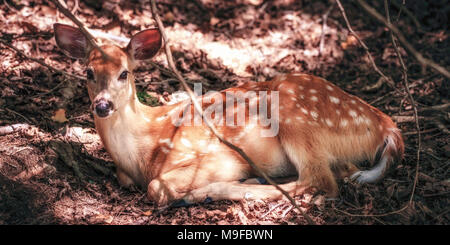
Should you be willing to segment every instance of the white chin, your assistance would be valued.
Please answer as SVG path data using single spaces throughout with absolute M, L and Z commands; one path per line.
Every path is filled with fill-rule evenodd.
M 96 111 L 94 109 L 93 113 L 97 118 L 102 119 L 106 119 L 110 117 L 115 111 L 114 110 L 110 110 L 106 116 L 102 116 L 98 115 Z

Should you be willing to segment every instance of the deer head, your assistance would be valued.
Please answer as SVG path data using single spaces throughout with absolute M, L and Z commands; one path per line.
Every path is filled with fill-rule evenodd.
M 56 42 L 59 47 L 67 56 L 78 59 L 82 59 L 86 65 L 87 86 L 93 112 L 98 118 L 106 118 L 112 115 L 116 111 L 135 98 L 135 90 L 133 70 L 138 60 L 144 60 L 152 58 L 158 51 L 162 44 L 161 35 L 158 28 L 144 30 L 134 35 L 127 46 L 123 48 L 116 45 L 107 44 L 100 47 L 107 55 L 107 57 L 102 56 L 101 52 L 90 45 L 87 39 L 79 29 L 71 26 L 57 23 L 54 28 Z

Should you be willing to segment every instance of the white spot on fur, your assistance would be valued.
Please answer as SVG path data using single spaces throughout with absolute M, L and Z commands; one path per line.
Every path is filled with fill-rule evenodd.
M 298 116 L 294 117 L 297 118 L 295 119 L 303 123 L 304 121 L 302 117 Z
M 342 127 L 346 127 L 348 124 L 348 120 L 344 119 L 343 118 L 340 122 L 340 126 Z
M 339 98 L 333 96 L 329 96 L 329 98 L 332 103 L 339 104 L 340 101 Z
M 318 113 L 314 111 L 311 111 L 310 113 L 314 120 L 317 120 L 318 116 Z
M 356 118 L 358 116 L 357 112 L 353 110 L 349 110 L 349 112 L 348 112 L 351 117 Z
M 315 102 L 319 101 L 317 100 L 319 99 L 315 96 L 312 96 L 310 99 Z
M 301 108 L 301 111 L 305 114 L 307 115 L 308 114 L 308 110 L 304 109 L 306 108 Z
M 291 100 L 296 101 L 298 100 L 294 97 L 291 97 Z
M 295 93 L 293 89 L 290 89 L 286 91 L 291 94 L 295 94 Z
M 358 125 L 362 123 L 363 121 L 364 123 L 364 118 L 361 116 L 357 116 L 359 117 L 354 118 L 354 123 Z
M 313 94 L 317 93 L 317 90 L 313 89 L 310 89 L 309 92 Z
M 298 85 L 298 87 L 301 91 L 302 90 L 305 88 L 301 85 Z
M 291 118 L 287 118 L 285 121 L 286 124 L 289 124 L 291 122 Z
M 352 99 L 350 102 L 353 104 L 356 104 L 356 101 Z
M 338 115 L 342 115 L 341 114 L 340 110 L 336 110 L 336 114 Z
M 326 89 L 330 91 L 333 91 L 335 89 L 329 85 L 326 85 Z
M 330 119 L 326 118 L 328 119 L 325 119 L 326 124 L 330 127 L 334 126 L 333 125 L 333 124 Z

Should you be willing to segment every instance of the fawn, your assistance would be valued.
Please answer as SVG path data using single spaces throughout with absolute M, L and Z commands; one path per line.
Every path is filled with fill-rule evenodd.
M 161 35 L 158 29 L 150 29 L 142 31 L 133 36 L 126 48 L 110 44 L 100 46 L 109 57 L 103 57 L 100 52 L 89 45 L 86 38 L 78 28 L 56 23 L 54 28 L 57 45 L 70 57 L 84 60 L 87 65 L 87 86 L 97 131 L 106 149 L 116 164 L 118 182 L 123 186 L 136 185 L 146 189 L 148 198 L 158 205 L 165 205 L 178 201 L 189 203 L 201 202 L 208 199 L 217 200 L 263 199 L 272 200 L 282 198 L 282 194 L 273 186 L 256 183 L 257 174 L 241 156 L 221 142 L 211 133 L 204 122 L 189 124 L 174 123 L 171 116 L 194 111 L 193 106 L 187 101 L 165 106 L 151 107 L 141 104 L 137 98 L 133 70 L 139 60 L 147 60 L 154 56 L 162 45 Z M 310 188 L 326 192 L 329 197 L 335 197 L 339 194 L 336 179 L 348 177 L 361 183 L 372 183 L 381 179 L 392 164 L 403 158 L 404 144 L 399 130 L 389 116 L 360 99 L 345 92 L 326 80 L 307 74 L 295 73 L 280 75 L 271 81 L 244 84 L 214 94 L 214 99 L 199 98 L 203 107 L 213 108 L 214 120 L 225 114 L 232 116 L 243 111 L 244 122 L 254 122 L 237 125 L 234 119 L 226 123 L 215 121 L 218 131 L 247 154 L 267 175 L 280 180 L 280 186 L 292 195 L 300 195 Z M 271 132 L 268 125 L 255 122 L 262 110 L 261 96 L 272 105 L 266 113 L 276 126 Z M 235 93 L 243 103 L 215 103 L 227 100 L 226 94 Z M 366 160 L 372 162 L 374 166 L 368 170 L 360 171 L 355 164 Z M 196 117 L 190 117 L 183 122 L 194 122 Z M 261 135 L 262 130 L 269 134 Z M 290 177 L 293 181 L 285 182 Z

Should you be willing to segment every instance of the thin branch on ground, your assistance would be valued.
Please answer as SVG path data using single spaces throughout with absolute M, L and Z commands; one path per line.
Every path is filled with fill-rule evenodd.
M 437 128 L 446 134 L 450 134 L 450 130 L 446 128 L 448 127 L 447 126 L 439 120 L 436 120 L 432 122 L 435 124 Z
M 62 70 L 55 68 L 36 58 L 30 57 L 23 53 L 24 52 L 20 50 L 15 47 L 6 41 L 7 40 L 0 39 L 0 42 L 4 45 L 13 50 L 17 53 L 23 57 L 27 59 L 35 62 L 49 69 L 62 74 L 70 77 L 73 78 L 81 80 L 85 80 L 85 78 L 83 77 L 68 73 Z
M 395 40 L 394 34 L 391 30 L 391 40 L 400 63 L 402 68 L 403 84 L 408 95 L 411 104 L 414 110 L 414 121 L 416 125 L 416 133 L 418 137 L 418 141 L 416 169 L 415 174 L 414 182 L 411 194 L 408 203 L 401 208 L 397 210 L 390 212 L 382 214 L 352 214 L 342 210 L 334 209 L 346 215 L 354 217 L 382 217 L 400 213 L 408 208 L 413 206 L 413 199 L 416 188 L 419 175 L 420 158 L 421 146 L 421 134 L 419 121 L 419 117 L 417 107 L 414 99 L 411 94 L 409 90 L 409 84 L 407 72 L 407 68 L 403 60 L 397 44 Z M 387 0 L 384 0 L 386 15 L 387 20 L 386 25 L 392 25 L 390 19 L 389 10 Z M 339 0 L 336 0 L 341 7 Z
M 8 125 L 2 126 L 0 128 L 0 136 L 3 136 L 9 134 L 14 133 L 27 128 L 31 126 L 28 124 L 23 124 L 19 123 L 19 124 Z
M 377 20 L 385 25 L 389 30 L 393 32 L 400 42 L 422 65 L 426 67 L 430 67 L 446 77 L 450 79 L 450 73 L 449 71 L 432 60 L 426 58 L 420 53 L 408 42 L 406 38 L 400 30 L 395 26 L 389 22 L 380 14 L 373 8 L 368 5 L 364 0 L 356 0 L 363 9 Z
M 356 33 L 351 26 L 351 25 L 347 17 L 345 10 L 342 5 L 340 1 L 341 0 L 336 0 L 336 2 L 344 19 L 348 29 L 353 36 L 355 37 L 366 52 L 374 70 L 386 81 L 388 85 L 389 85 L 398 92 L 399 92 L 395 85 L 395 82 L 389 77 L 384 74 L 378 67 L 375 62 L 373 57 L 370 52 L 368 47 Z
M 437 105 L 426 107 L 418 108 L 418 112 L 427 111 L 440 111 L 445 110 L 450 107 L 450 103 L 446 103 L 446 104 Z
M 417 185 L 419 169 L 420 162 L 421 140 L 421 134 L 420 130 L 419 117 L 417 108 L 416 103 L 411 93 L 409 88 L 408 73 L 407 68 L 404 62 L 402 57 L 392 29 L 391 30 L 391 40 L 393 45 L 399 61 L 401 65 L 403 77 L 403 83 L 414 111 L 414 116 L 417 134 L 418 138 L 417 149 L 417 154 L 416 171 L 413 188 L 409 202 L 410 206 L 412 203 L 415 191 Z M 392 25 L 389 12 L 389 8 L 388 1 L 384 0 L 385 9 L 387 22 L 388 25 Z
M 302 216 L 306 219 L 309 224 L 315 224 L 313 220 L 304 212 L 300 208 L 292 197 L 276 183 L 263 172 L 244 151 L 240 148 L 234 145 L 228 141 L 222 136 L 211 122 L 206 118 L 200 105 L 191 89 L 188 86 L 185 80 L 176 68 L 173 59 L 170 47 L 169 41 L 166 35 L 164 26 L 157 12 L 155 0 L 150 0 L 151 6 L 152 15 L 155 20 L 163 38 L 165 48 L 165 52 L 169 66 L 172 70 L 178 79 L 181 83 L 183 87 L 188 94 L 192 102 L 197 113 L 199 113 L 207 126 L 216 137 L 223 143 L 235 151 L 248 162 L 250 166 L 258 172 L 266 181 L 272 185 L 282 193 L 299 211 Z
M 403 4 L 398 3 L 394 0 L 390 2 L 399 10 L 398 14 L 400 14 L 402 11 L 406 13 L 406 14 L 413 22 L 419 32 L 423 32 L 423 29 L 420 23 L 411 11 L 407 9 Z M 398 16 L 397 19 L 396 21 L 398 21 Z
M 327 27 L 327 23 L 328 17 L 331 12 L 333 9 L 335 5 L 335 3 L 334 1 L 323 15 L 322 18 L 322 31 L 320 39 L 319 48 L 319 56 L 321 56 L 323 52 L 324 45 L 325 39 L 325 32 Z
M 61 4 L 60 0 L 49 0 L 53 3 L 54 3 L 57 8 L 74 23 L 79 27 L 80 31 L 84 34 L 88 41 L 91 46 L 99 50 L 102 55 L 104 59 L 108 59 L 108 55 L 99 47 L 95 41 L 95 39 L 86 29 L 81 21 L 80 21 L 66 8 Z
M 22 118 L 26 121 L 31 124 L 32 122 L 32 121 L 23 115 L 11 109 L 7 108 L 5 108 L 5 110 Z

